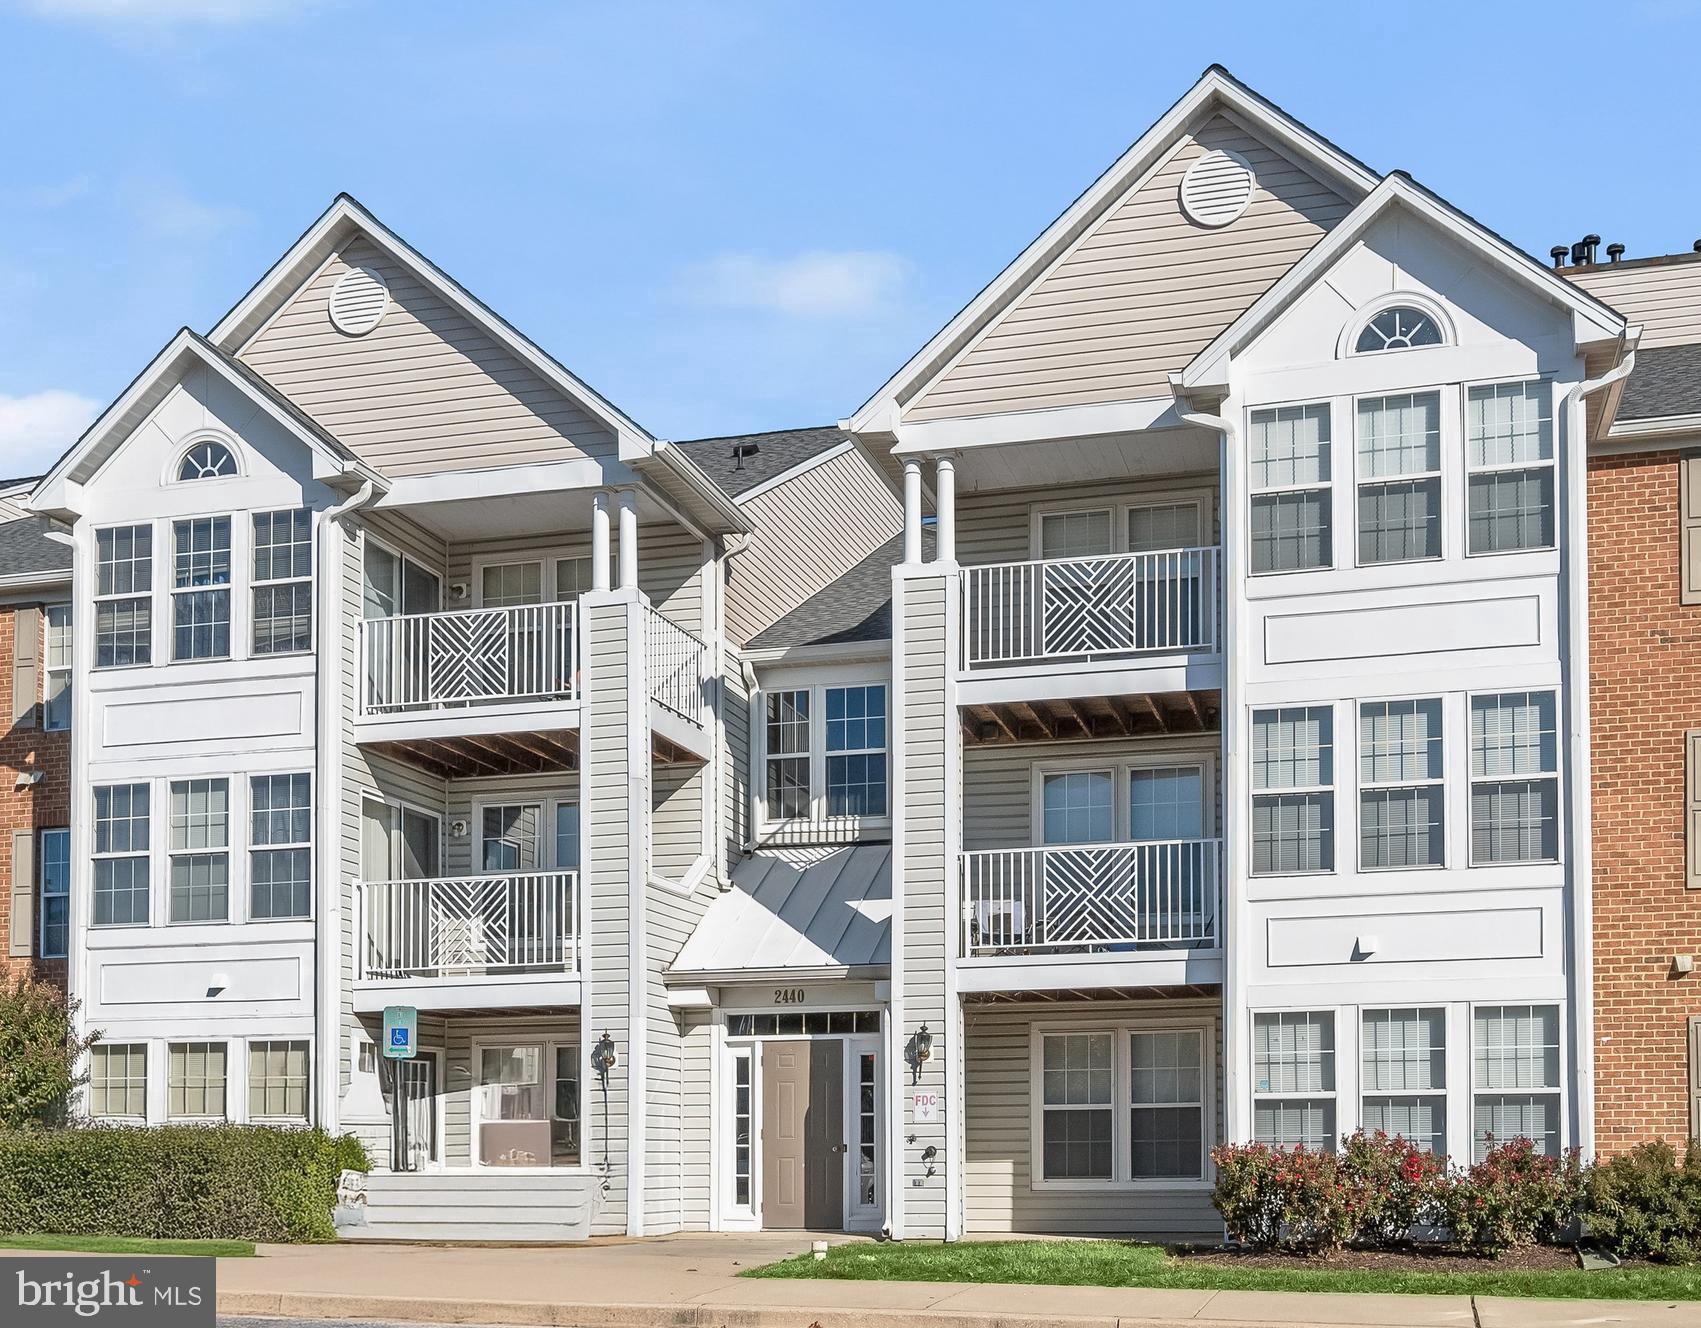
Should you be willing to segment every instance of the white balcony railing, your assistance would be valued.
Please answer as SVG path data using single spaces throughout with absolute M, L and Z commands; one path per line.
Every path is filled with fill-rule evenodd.
M 1221 873 L 1220 839 L 1060 846 L 962 853 L 964 955 L 1123 951 L 1141 947 L 1210 948 L 1217 947 Z
M 421 880 L 366 882 L 360 885 L 363 945 L 360 976 L 365 979 L 468 976 L 507 972 L 578 972 L 579 951 L 579 884 L 577 871 L 544 871 Z
M 1217 551 L 1216 547 L 968 566 L 962 575 L 965 662 L 969 668 L 1063 659 L 1085 660 L 1150 653 L 1214 651 L 1218 648 Z
M 525 700 L 570 700 L 576 697 L 578 675 L 576 605 L 568 602 L 368 619 L 361 623 L 362 707 L 368 715 Z
M 651 699 L 695 725 L 702 726 L 706 646 L 700 639 L 651 607 L 646 612 L 646 655 Z

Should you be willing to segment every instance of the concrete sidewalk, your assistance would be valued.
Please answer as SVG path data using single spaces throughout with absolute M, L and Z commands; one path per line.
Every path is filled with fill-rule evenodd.
M 261 1258 L 220 1260 L 218 1310 L 228 1315 L 594 1328 L 906 1328 L 1119 1328 L 1216 1325 L 1232 1328 L 1582 1328 L 1693 1328 L 1701 1321 L 1697 1302 L 1525 1301 L 1492 1298 L 1232 1292 L 934 1283 L 740 1279 L 741 1270 L 808 1249 L 810 1237 L 764 1234 L 679 1236 L 556 1247 L 490 1248 L 364 1244 L 262 1247 Z

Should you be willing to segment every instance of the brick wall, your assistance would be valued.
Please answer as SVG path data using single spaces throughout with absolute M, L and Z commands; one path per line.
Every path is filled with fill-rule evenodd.
M 0 738 L 0 973 L 9 976 L 23 971 L 63 985 L 66 979 L 65 961 L 10 957 L 13 833 L 18 830 L 54 828 L 68 826 L 70 754 L 69 732 L 42 732 L 38 705 L 34 727 L 14 725 L 12 697 L 15 613 L 10 607 L 0 606 L 0 725 L 4 725 L 4 736 Z M 17 788 L 17 778 L 20 771 L 44 770 L 46 778 L 31 787 Z M 39 904 L 35 939 L 39 942 Z M 36 657 L 41 659 L 42 645 L 38 643 Z
M 1701 975 L 1673 978 L 1670 959 L 1677 954 L 1701 954 L 1701 890 L 1685 889 L 1685 731 L 1701 727 L 1701 607 L 1680 604 L 1678 452 L 1665 450 L 1591 460 L 1588 471 L 1593 772 L 1597 1142 L 1601 1152 L 1614 1152 L 1655 1136 L 1681 1140 L 1689 1129 L 1687 1019 L 1701 1013 Z

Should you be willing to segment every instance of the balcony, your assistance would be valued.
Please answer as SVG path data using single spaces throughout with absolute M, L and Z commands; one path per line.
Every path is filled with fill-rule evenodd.
M 965 566 L 962 573 L 962 671 L 966 680 L 1050 673 L 1080 681 L 1088 674 L 1106 675 L 1099 692 L 1189 691 L 1220 686 L 1220 668 L 1200 671 L 1197 660 L 1219 655 L 1219 550 L 1213 546 L 1162 551 Z M 968 700 L 1002 699 L 995 685 L 966 695 Z
M 408 1004 L 427 1009 L 489 1008 L 524 1005 L 570 1005 L 579 1002 L 580 901 L 577 871 L 544 871 L 418 880 L 365 882 L 358 885 L 361 948 L 355 986 L 356 1010 L 373 1013 L 388 1004 Z
M 708 759 L 712 752 L 705 724 L 705 679 L 707 671 L 707 646 L 702 640 L 653 608 L 644 606 L 644 633 L 653 740 L 660 758 L 675 761 Z
M 962 853 L 962 957 L 990 969 L 1115 970 L 1146 986 L 1216 981 L 1221 962 L 1200 965 L 1201 954 L 1220 955 L 1222 840 L 1203 839 L 1132 843 L 1068 845 Z M 999 990 L 1014 974 L 990 977 L 981 990 Z

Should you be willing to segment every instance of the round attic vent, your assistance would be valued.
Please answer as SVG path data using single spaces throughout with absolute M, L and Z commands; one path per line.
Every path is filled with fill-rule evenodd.
M 334 325 L 343 332 L 357 336 L 366 334 L 376 327 L 386 313 L 390 297 L 387 285 L 381 275 L 371 267 L 355 266 L 343 274 L 334 285 L 329 298 L 329 314 Z
M 1199 225 L 1216 228 L 1228 225 L 1240 217 L 1249 205 L 1255 184 L 1255 176 L 1251 165 L 1240 155 L 1225 150 L 1213 149 L 1203 154 L 1185 172 L 1180 187 L 1181 206 L 1189 218 Z

